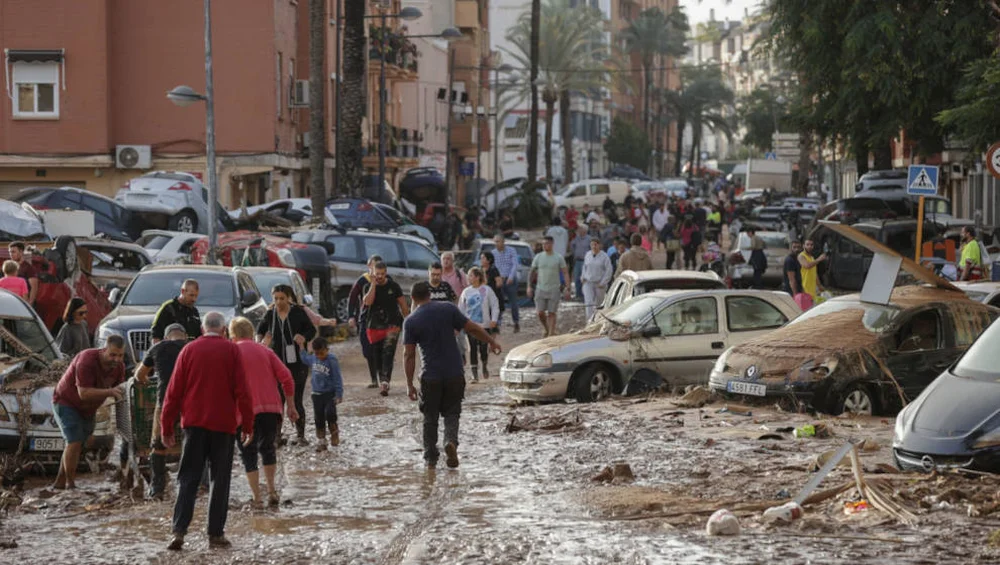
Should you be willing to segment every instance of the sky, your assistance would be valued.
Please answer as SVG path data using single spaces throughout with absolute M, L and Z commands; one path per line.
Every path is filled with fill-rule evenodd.
M 692 24 L 704 22 L 709 20 L 710 10 L 714 8 L 716 20 L 722 21 L 728 17 L 731 20 L 742 20 L 745 8 L 750 8 L 750 13 L 754 12 L 761 0 L 680 0 L 679 4 L 685 9 Z

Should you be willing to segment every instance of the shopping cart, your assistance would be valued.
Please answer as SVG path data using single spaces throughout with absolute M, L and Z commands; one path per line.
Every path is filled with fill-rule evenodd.
M 126 481 L 131 482 L 137 474 L 148 475 L 149 458 L 157 396 L 158 380 L 154 378 L 144 385 L 133 378 L 127 381 L 122 401 L 115 404 L 116 432 L 120 440 L 128 446 L 128 469 L 123 469 Z M 179 456 L 180 446 L 176 445 L 167 451 L 168 458 Z M 174 437 L 181 437 L 179 423 L 176 423 Z

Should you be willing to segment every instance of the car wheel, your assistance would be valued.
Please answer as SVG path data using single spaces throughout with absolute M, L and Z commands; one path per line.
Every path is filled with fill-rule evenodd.
M 860 384 L 853 384 L 843 391 L 840 397 L 838 404 L 839 412 L 855 415 L 865 415 L 869 416 L 874 414 L 875 402 L 868 388 Z
M 335 298 L 335 316 L 339 321 L 344 322 L 349 319 L 349 301 L 350 289 L 346 288 L 338 291 Z
M 609 369 L 604 365 L 598 363 L 594 363 L 585 367 L 574 382 L 575 393 L 575 397 L 578 402 L 584 403 L 595 402 L 607 398 L 611 395 L 613 383 L 613 376 Z
M 168 223 L 169 230 L 187 233 L 195 233 L 197 228 L 197 218 L 191 211 L 183 211 L 171 217 Z

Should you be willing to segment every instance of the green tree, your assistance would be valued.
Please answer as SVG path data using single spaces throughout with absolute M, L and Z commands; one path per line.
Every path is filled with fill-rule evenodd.
M 738 116 L 746 131 L 742 139 L 743 144 L 751 146 L 762 152 L 773 151 L 773 134 L 781 129 L 789 117 L 786 98 L 778 93 L 774 88 L 766 86 L 756 89 L 746 96 L 742 98 L 738 106 Z
M 645 171 L 649 164 L 650 154 L 652 147 L 648 137 L 644 131 L 629 120 L 621 117 L 615 117 L 612 122 L 611 129 L 605 148 L 608 158 L 612 163 L 629 165 Z
M 529 78 L 530 101 L 529 130 L 527 144 L 528 174 L 528 180 L 534 182 L 537 178 L 537 150 L 539 105 L 539 96 L 537 84 L 541 54 L 540 49 L 541 23 L 541 0 L 532 0 L 529 20 L 529 44 L 528 48 L 530 73 Z
M 650 117 L 654 84 L 653 72 L 657 56 L 680 57 L 686 53 L 685 36 L 690 29 L 687 17 L 681 8 L 676 8 L 668 15 L 656 6 L 642 11 L 636 19 L 630 22 L 629 26 L 620 32 L 619 37 L 627 54 L 636 55 L 639 59 L 643 74 L 643 127 L 648 133 L 653 125 Z
M 1000 89 L 1000 52 L 997 55 L 977 60 L 968 66 L 958 88 L 955 107 L 942 111 L 937 118 L 938 122 L 966 143 L 972 151 L 981 152 L 1000 139 L 1000 108 L 996 94 Z
M 700 152 L 703 129 L 723 134 L 731 138 L 733 130 L 732 120 L 727 116 L 728 110 L 734 106 L 734 93 L 725 83 L 720 69 L 714 65 L 701 67 L 689 67 L 682 70 L 681 77 L 682 86 L 680 90 L 665 92 L 666 104 L 678 122 L 677 157 L 675 174 L 680 175 L 683 131 L 686 126 L 690 125 L 692 129 L 692 143 L 689 160 L 689 176 L 693 174 L 696 163 L 700 163 Z

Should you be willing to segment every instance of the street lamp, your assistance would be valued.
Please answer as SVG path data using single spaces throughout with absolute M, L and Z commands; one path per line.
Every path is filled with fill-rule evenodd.
M 207 196 L 208 200 L 208 224 L 207 228 L 208 242 L 207 264 L 216 264 L 217 232 L 218 186 L 216 170 L 215 141 L 213 73 L 212 43 L 211 36 L 211 0 L 204 0 L 204 30 L 206 87 L 204 95 L 198 93 L 190 87 L 185 85 L 176 87 L 167 93 L 167 98 L 179 107 L 186 107 L 197 101 L 204 101 L 206 106 L 206 165 L 208 176 Z

